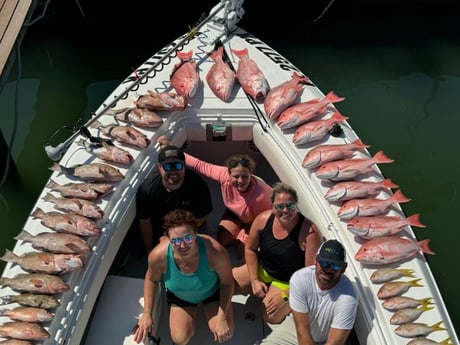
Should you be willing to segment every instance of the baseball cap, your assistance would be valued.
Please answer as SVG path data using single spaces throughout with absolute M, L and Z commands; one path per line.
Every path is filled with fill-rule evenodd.
M 161 164 L 177 162 L 184 162 L 185 160 L 185 156 L 183 152 L 180 148 L 173 145 L 169 145 L 160 150 L 158 157 L 158 163 Z
M 335 240 L 328 240 L 323 242 L 318 250 L 317 255 L 317 260 L 323 260 L 342 265 L 344 265 L 346 262 L 345 250 L 343 246 L 339 241 Z

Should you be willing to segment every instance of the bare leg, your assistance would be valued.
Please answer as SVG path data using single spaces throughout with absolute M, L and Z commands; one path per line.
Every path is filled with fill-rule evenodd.
M 173 305 L 170 308 L 169 322 L 170 324 L 170 330 L 172 341 L 177 345 L 183 345 L 188 344 L 190 340 L 193 336 L 195 332 L 195 323 L 197 311 L 197 306 L 180 307 Z
M 267 323 L 276 324 L 280 324 L 284 319 L 291 311 L 289 305 L 288 301 L 284 301 L 281 295 L 282 290 L 276 286 L 270 285 L 269 289 L 266 295 L 262 301 L 262 312 L 263 318 Z

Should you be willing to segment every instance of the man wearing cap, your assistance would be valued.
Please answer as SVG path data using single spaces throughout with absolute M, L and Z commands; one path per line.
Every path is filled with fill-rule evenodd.
M 347 266 L 345 250 L 341 243 L 336 240 L 324 241 L 316 255 L 315 264 L 298 270 L 291 276 L 290 283 L 289 302 L 292 312 L 272 333 L 262 340 L 260 344 L 287 345 L 316 345 L 325 344 L 344 345 L 354 325 L 357 311 L 358 303 L 354 289 L 350 280 L 343 274 Z
M 203 179 L 196 173 L 185 168 L 185 157 L 183 151 L 179 148 L 173 145 L 167 145 L 159 151 L 157 169 L 154 169 L 139 187 L 137 192 L 136 203 L 138 223 L 141 240 L 147 253 L 157 244 L 159 239 L 163 233 L 163 217 L 169 212 L 173 210 L 180 209 L 191 211 L 197 219 L 198 226 L 202 228 L 205 227 L 206 217 L 212 210 L 212 202 L 209 188 Z

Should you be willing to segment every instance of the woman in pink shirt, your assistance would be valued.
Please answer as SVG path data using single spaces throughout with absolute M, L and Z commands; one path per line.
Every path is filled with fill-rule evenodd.
M 186 153 L 185 158 L 186 165 L 202 175 L 214 180 L 220 184 L 223 201 L 226 209 L 221 219 L 217 236 L 218 241 L 225 246 L 234 244 L 236 239 L 244 244 L 251 224 L 255 217 L 261 212 L 271 208 L 271 199 L 272 187 L 260 178 L 254 174 L 255 166 L 255 162 L 252 158 L 245 154 L 235 154 L 226 159 L 223 166 L 209 163 L 201 160 Z

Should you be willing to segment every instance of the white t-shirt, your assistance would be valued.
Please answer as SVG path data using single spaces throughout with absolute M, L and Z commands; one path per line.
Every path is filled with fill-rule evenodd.
M 330 328 L 345 329 L 352 329 L 355 321 L 358 304 L 354 289 L 350 280 L 343 274 L 338 282 L 332 289 L 324 291 L 319 288 L 316 281 L 315 272 L 315 265 L 300 269 L 291 276 L 290 282 L 289 301 L 291 309 L 297 312 L 310 314 L 310 328 L 312 337 L 315 342 L 325 342 Z

